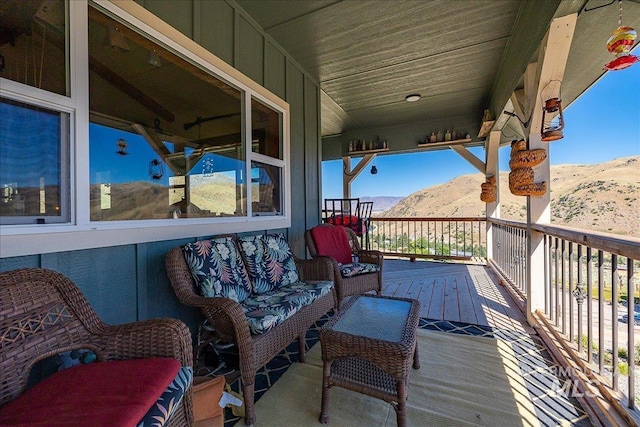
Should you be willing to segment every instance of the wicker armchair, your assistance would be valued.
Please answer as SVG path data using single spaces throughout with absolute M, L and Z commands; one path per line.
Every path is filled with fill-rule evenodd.
M 86 349 L 95 352 L 98 361 L 167 357 L 177 359 L 183 367 L 192 366 L 192 346 L 190 332 L 184 323 L 175 319 L 156 319 L 113 326 L 103 323 L 76 286 L 67 278 L 59 273 L 45 269 L 29 268 L 0 273 L 0 379 L 0 407 L 25 392 L 31 368 L 39 361 L 66 351 L 77 349 Z M 192 393 L 189 387 L 176 411 L 165 426 L 184 426 L 192 424 Z
M 360 243 L 360 239 L 351 228 L 329 224 L 321 224 L 313 228 L 328 231 L 331 227 L 337 227 L 343 230 L 347 236 L 351 253 L 350 257 L 356 260 L 360 263 L 375 265 L 377 271 L 358 274 L 349 277 L 342 265 L 337 262 L 335 258 L 330 258 L 333 266 L 335 286 L 337 294 L 338 307 L 346 297 L 363 293 L 373 291 L 380 295 L 382 291 L 382 277 L 383 255 L 380 251 L 362 249 Z M 314 258 L 321 256 L 313 236 L 312 230 L 305 230 L 305 242 L 310 255 Z
M 254 397 L 256 372 L 297 338 L 299 351 L 299 361 L 304 363 L 305 351 L 305 335 L 307 330 L 326 313 L 335 307 L 336 297 L 333 291 L 310 305 L 305 307 L 286 320 L 267 332 L 259 334 L 251 334 L 248 322 L 240 304 L 231 299 L 223 297 L 203 297 L 196 293 L 195 284 L 181 247 L 175 247 L 168 252 L 165 261 L 165 265 L 170 282 L 180 302 L 188 306 L 198 308 L 215 331 L 217 338 L 226 343 L 234 343 L 237 347 L 241 384 L 245 409 L 245 424 L 249 426 L 255 424 Z M 330 259 L 326 256 L 315 260 L 294 260 L 301 280 L 333 280 L 333 272 Z

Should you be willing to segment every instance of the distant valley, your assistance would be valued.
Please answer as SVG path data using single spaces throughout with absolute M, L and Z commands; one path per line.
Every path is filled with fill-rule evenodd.
M 589 230 L 595 230 L 610 233 L 640 237 L 640 156 L 633 156 L 593 165 L 557 165 L 551 167 L 551 223 Z M 481 184 L 484 180 L 483 174 L 478 173 L 456 177 L 446 183 L 426 188 L 397 201 L 389 208 L 374 215 L 381 217 L 464 217 L 485 215 L 485 203 L 480 200 Z M 501 218 L 526 222 L 526 197 L 510 194 L 508 183 L 508 172 L 500 172 Z M 375 209 L 376 205 L 393 204 L 395 198 L 391 197 L 381 199 L 362 197 L 361 200 L 373 199 Z

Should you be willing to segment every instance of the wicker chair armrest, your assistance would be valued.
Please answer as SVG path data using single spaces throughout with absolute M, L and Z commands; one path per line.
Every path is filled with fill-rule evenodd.
M 375 250 L 362 250 L 357 253 L 359 258 L 360 262 L 376 264 L 382 267 L 383 260 L 384 258 L 382 252 Z
M 231 299 L 223 297 L 206 297 L 194 296 L 194 306 L 198 307 L 203 312 L 207 319 L 209 324 L 213 327 L 218 335 L 223 341 L 235 343 L 242 354 L 248 354 L 253 358 L 253 344 L 248 321 L 243 309 L 239 303 Z
M 104 351 L 108 359 L 116 360 L 151 357 L 170 357 L 179 360 L 182 366 L 193 366 L 192 341 L 190 331 L 182 321 L 170 318 L 161 318 L 104 327 L 101 331 L 96 333 L 103 346 Z
M 301 279 L 304 280 L 320 280 L 335 281 L 335 277 L 337 264 L 333 258 L 326 256 L 317 256 L 311 259 L 303 259 L 295 258 L 296 265 Z

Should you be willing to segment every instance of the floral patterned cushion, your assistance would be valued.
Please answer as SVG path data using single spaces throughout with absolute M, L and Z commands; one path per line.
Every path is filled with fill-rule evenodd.
M 341 274 L 343 278 L 347 278 L 356 276 L 362 274 L 378 272 L 380 269 L 379 265 L 375 264 L 365 263 L 350 263 L 340 265 Z
M 255 294 L 261 294 L 272 291 L 277 288 L 298 282 L 299 278 L 294 258 L 284 235 L 278 234 L 257 235 L 242 237 L 239 240 L 241 251 L 245 261 Z
M 288 285 L 286 288 L 279 288 L 272 291 L 257 295 L 253 295 L 243 301 L 242 306 L 248 321 L 251 333 L 254 334 L 259 334 L 267 332 L 293 315 L 306 305 L 308 305 L 330 292 L 333 287 L 333 282 L 329 281 L 310 281 L 306 282 L 299 282 Z
M 152 406 L 144 417 L 136 427 L 162 427 L 167 423 L 176 410 L 188 388 L 191 384 L 193 379 L 193 371 L 191 367 L 181 367 L 179 372 L 163 393 L 158 399 L 156 403 Z
M 240 303 L 251 294 L 251 284 L 243 261 L 236 247 L 232 237 L 222 237 L 217 239 L 199 241 L 185 245 L 183 251 L 187 263 L 201 295 L 207 297 L 227 297 Z

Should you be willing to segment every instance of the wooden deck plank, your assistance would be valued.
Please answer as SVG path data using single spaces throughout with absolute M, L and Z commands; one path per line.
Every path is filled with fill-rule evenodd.
M 482 324 L 479 320 L 476 310 L 476 305 L 472 296 L 472 291 L 470 290 L 469 275 L 461 276 L 458 282 L 458 300 L 460 316 L 460 321 L 465 323 L 476 324 Z
M 437 277 L 433 282 L 433 288 L 431 300 L 429 304 L 429 309 L 427 314 L 427 318 L 432 319 L 440 320 L 444 320 L 444 299 L 445 285 L 443 277 Z
M 458 276 L 450 276 L 445 278 L 444 297 L 444 319 L 459 322 L 460 318 L 458 290 L 457 284 L 458 280 Z

